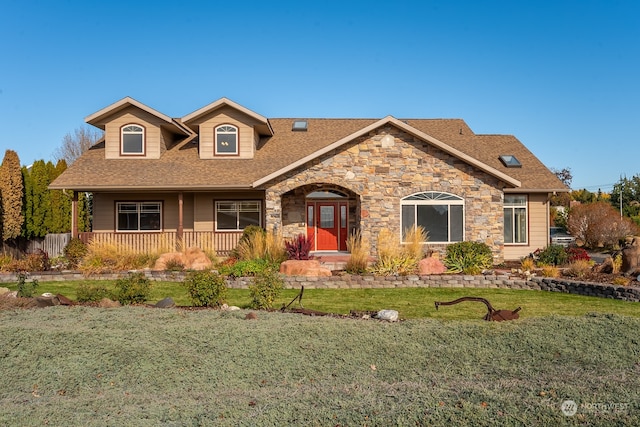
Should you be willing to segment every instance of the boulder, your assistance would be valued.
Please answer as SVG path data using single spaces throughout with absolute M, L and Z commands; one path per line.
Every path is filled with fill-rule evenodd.
M 624 273 L 632 273 L 640 270 L 640 238 L 635 237 L 630 244 L 625 247 L 622 251 L 622 262 L 621 271 Z
M 60 305 L 60 303 L 58 299 L 54 296 L 39 296 L 35 298 L 37 307 L 41 307 L 41 308 L 53 306 Z
M 57 298 L 60 304 L 61 305 L 70 306 L 68 305 L 73 305 L 73 301 L 61 294 L 58 294 L 54 297 Z
M 394 310 L 385 309 L 378 312 L 375 316 L 375 318 L 392 322 L 398 321 L 399 315 L 398 311 Z
M 173 299 L 170 297 L 168 297 L 163 299 L 155 304 L 155 307 L 160 308 L 171 308 L 175 307 L 175 303 Z
M 10 292 L 10 290 L 8 288 L 4 287 L 0 287 L 0 295 L 2 295 Z
M 321 266 L 319 260 L 286 260 L 280 266 L 280 273 L 290 276 L 324 277 L 328 277 L 332 276 L 331 270 Z
M 211 268 L 212 262 L 200 248 L 192 247 L 183 252 L 174 252 L 162 254 L 155 263 L 153 270 L 163 271 L 167 270 L 167 265 L 172 262 L 180 264 L 186 269 L 191 270 L 203 270 Z
M 256 320 L 258 317 L 256 313 L 254 312 L 250 312 L 246 314 L 245 319 L 248 320 Z
M 435 275 L 444 274 L 447 269 L 441 260 L 437 257 L 430 257 L 424 258 L 418 262 L 418 271 L 420 275 Z

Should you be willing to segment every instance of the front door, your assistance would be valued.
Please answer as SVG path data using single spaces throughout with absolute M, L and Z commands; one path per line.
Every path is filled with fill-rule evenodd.
M 347 224 L 347 202 L 321 201 L 307 203 L 307 236 L 314 241 L 314 249 L 318 251 L 329 251 L 346 250 Z

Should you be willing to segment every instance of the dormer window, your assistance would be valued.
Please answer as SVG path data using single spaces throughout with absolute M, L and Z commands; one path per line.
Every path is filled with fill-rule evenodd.
M 231 125 L 222 125 L 215 128 L 215 155 L 238 155 L 238 128 Z
M 122 127 L 121 132 L 121 155 L 143 155 L 145 154 L 144 150 L 145 130 L 142 126 L 134 124 L 129 124 Z

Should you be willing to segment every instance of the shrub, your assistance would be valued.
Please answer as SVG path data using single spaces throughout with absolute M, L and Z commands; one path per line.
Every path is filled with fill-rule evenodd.
M 147 300 L 151 290 L 151 281 L 142 273 L 139 272 L 135 273 L 130 273 L 127 277 L 117 280 L 115 285 L 116 290 L 114 294 L 115 299 L 124 305 L 133 304 L 139 304 L 143 303 Z
M 310 260 L 310 252 L 312 248 L 312 241 L 305 236 L 304 234 L 300 233 L 296 237 L 286 241 L 285 246 L 287 254 L 288 259 L 295 260 Z
M 612 283 L 615 285 L 621 286 L 625 286 L 629 285 L 630 281 L 630 279 L 622 276 L 618 276 L 613 279 Z
M 387 229 L 381 229 L 378 235 L 377 244 L 377 261 L 372 270 L 375 274 L 384 275 L 405 275 L 415 273 L 418 261 L 407 251 L 403 248 L 397 236 Z
M 80 264 L 81 260 L 85 257 L 88 252 L 87 246 L 78 238 L 71 238 L 69 242 L 64 249 L 64 256 L 68 261 L 70 267 L 75 268 Z
M 10 271 L 11 269 L 11 265 L 12 265 L 14 261 L 11 255 L 7 254 L 0 254 L 0 271 Z
M 80 284 L 76 291 L 77 301 L 80 302 L 98 302 L 105 298 L 113 298 L 112 292 L 108 290 L 106 286 L 98 284 L 99 285 Z
M 254 231 L 246 232 L 246 229 L 233 252 L 232 255 L 240 260 L 248 260 L 263 259 L 279 263 L 285 260 L 287 256 L 283 240 L 281 235 L 275 231 L 268 233 L 259 227 L 251 226 L 249 228 Z
M 586 277 L 587 273 L 591 271 L 591 263 L 586 260 L 577 260 L 569 263 L 567 269 L 565 270 L 565 274 L 571 277 L 580 278 Z
M 568 262 L 581 261 L 591 261 L 591 259 L 586 250 L 582 248 L 575 247 L 571 247 L 566 249 L 567 254 L 568 258 Z
M 612 273 L 615 274 L 619 274 L 621 270 L 623 261 L 622 258 L 622 254 L 623 253 L 619 252 L 612 258 Z
M 17 297 L 29 298 L 33 297 L 33 296 L 39 284 L 36 278 L 29 282 L 28 283 L 27 278 L 27 274 L 23 273 L 19 273 L 18 275 L 17 292 L 18 290 Z
M 627 236 L 637 233 L 638 227 L 628 218 L 620 218 L 620 212 L 606 202 L 596 202 L 587 204 L 577 205 L 570 210 L 567 226 L 570 233 L 583 242 L 585 246 L 593 248 L 602 246 L 609 247 L 615 247 Z
M 351 234 L 347 239 L 347 249 L 350 253 L 349 258 L 344 269 L 349 273 L 354 274 L 361 274 L 367 271 L 369 259 L 369 246 L 367 240 L 362 238 L 360 231 Z
M 89 274 L 98 273 L 106 271 L 121 271 L 141 269 L 152 266 L 156 260 L 159 254 L 140 253 L 136 253 L 126 246 L 102 242 L 92 241 L 87 247 L 88 251 L 78 268 L 84 273 Z
M 567 263 L 568 257 L 567 253 L 564 247 L 559 245 L 550 245 L 543 249 L 537 249 L 534 253 L 534 257 L 539 265 L 552 265 L 556 266 L 563 265 Z
M 50 270 L 51 264 L 47 252 L 41 249 L 37 249 L 32 253 L 28 254 L 21 260 L 17 264 L 18 270 L 31 271 L 46 271 Z
M 493 267 L 493 257 L 490 247 L 484 243 L 480 242 L 464 241 L 466 242 L 458 242 L 447 246 L 445 258 L 443 262 L 450 272 L 456 273 L 473 274 L 477 274 L 488 268 Z
M 193 306 L 204 307 L 218 307 L 224 303 L 227 295 L 227 285 L 223 276 L 215 272 L 209 271 L 195 271 L 190 273 L 185 277 L 184 285 L 187 289 Z
M 533 258 L 534 257 L 528 256 L 523 258 L 522 258 L 520 263 L 521 265 L 521 269 L 524 271 L 533 271 L 535 267 L 535 262 Z
M 560 276 L 560 271 L 558 267 L 557 266 L 549 265 L 542 265 L 541 268 L 541 274 L 543 277 L 547 277 L 556 278 Z
M 283 281 L 279 274 L 270 270 L 266 270 L 256 275 L 249 287 L 251 299 L 251 307 L 255 309 L 272 309 L 273 304 L 283 288 Z
M 251 260 L 246 260 L 238 261 L 228 266 L 222 265 L 219 272 L 235 277 L 244 277 L 255 276 L 267 270 L 274 271 L 278 271 L 279 267 L 279 263 L 273 262 L 263 259 L 255 259 Z
M 404 243 L 403 249 L 409 256 L 413 258 L 418 262 L 424 257 L 424 247 L 425 243 L 428 239 L 428 234 L 426 230 L 421 226 L 417 226 L 405 230 L 404 237 L 405 245 Z

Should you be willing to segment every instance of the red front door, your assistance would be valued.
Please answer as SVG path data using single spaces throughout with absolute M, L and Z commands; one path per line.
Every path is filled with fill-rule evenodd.
M 346 250 L 347 224 L 347 202 L 341 202 L 319 201 L 307 203 L 307 236 L 314 241 L 314 249 L 318 251 L 329 251 Z

